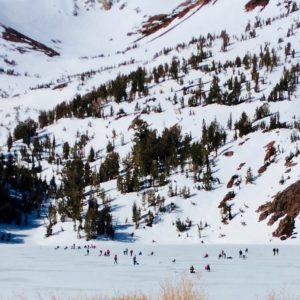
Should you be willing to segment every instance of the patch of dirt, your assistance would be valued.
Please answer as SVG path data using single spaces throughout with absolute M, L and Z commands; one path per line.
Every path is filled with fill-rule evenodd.
M 239 180 L 239 177 L 236 173 L 235 175 L 233 175 L 227 184 L 227 188 L 232 188 L 235 183 L 236 185 Z
M 63 88 L 67 87 L 67 83 L 64 83 L 57 85 L 52 88 L 52 90 L 57 90 L 58 89 L 62 90 Z
M 227 157 L 231 157 L 235 154 L 234 153 L 233 151 L 228 151 L 223 154 L 223 155 Z
M 262 10 L 267 4 L 268 6 L 269 0 L 250 0 L 245 6 L 245 10 L 248 12 L 252 11 L 257 7 L 259 6 L 262 7 Z
M 300 213 L 300 180 L 295 183 L 291 185 L 282 192 L 277 194 L 272 201 L 260 206 L 257 211 L 260 212 L 259 221 L 265 220 L 267 217 L 271 216 L 268 222 L 268 225 L 272 225 L 276 222 L 282 217 L 277 228 L 273 233 L 273 236 L 284 240 L 292 236 L 295 226 L 295 220 Z
M 262 174 L 263 173 L 267 170 L 267 165 L 266 164 L 262 166 L 258 169 L 258 174 Z
M 39 51 L 50 57 L 59 56 L 60 54 L 54 50 L 41 43 L 34 40 L 11 28 L 10 27 L 2 26 L 4 30 L 2 34 L 2 38 L 8 41 L 16 43 L 21 43 L 26 45 L 26 47 L 18 47 L 17 49 L 20 53 L 24 53 L 28 51 L 29 50 Z
M 240 163 L 239 168 L 238 166 L 237 170 L 241 170 L 242 168 L 245 164 L 246 163 Z
M 225 195 L 223 199 L 219 204 L 218 208 L 221 208 L 227 205 L 227 201 L 229 201 L 233 199 L 234 199 L 235 195 L 234 191 L 231 191 L 229 192 Z

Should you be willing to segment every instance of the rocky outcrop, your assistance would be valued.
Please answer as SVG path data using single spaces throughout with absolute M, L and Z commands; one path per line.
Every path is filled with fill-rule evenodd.
M 265 220 L 266 218 L 270 216 L 268 223 L 268 225 L 272 225 L 276 222 L 281 218 L 277 228 L 273 233 L 273 237 L 278 237 L 284 239 L 291 237 L 293 235 L 295 226 L 295 220 L 300 213 L 300 180 L 299 180 L 274 197 L 273 201 L 267 203 L 263 205 L 258 208 L 258 212 L 260 212 L 259 221 Z

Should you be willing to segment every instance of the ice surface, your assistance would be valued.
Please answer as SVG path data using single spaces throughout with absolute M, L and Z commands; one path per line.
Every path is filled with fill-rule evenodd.
M 279 291 L 283 289 L 290 293 L 299 293 L 300 281 L 300 267 L 299 246 L 279 246 L 279 256 L 273 256 L 272 246 L 236 245 L 205 245 L 201 244 L 185 246 L 173 245 L 136 245 L 129 243 L 98 243 L 96 249 L 90 249 L 90 256 L 85 256 L 87 249 L 75 250 L 63 250 L 63 244 L 58 251 L 51 247 L 1 246 L 0 265 L 0 286 L 1 296 L 14 298 L 19 295 L 24 295 L 30 299 L 37 299 L 40 295 L 44 296 L 55 295 L 71 296 L 86 295 L 110 295 L 123 294 L 127 292 L 140 291 L 152 293 L 159 293 L 160 285 L 167 280 L 173 284 L 183 276 L 194 279 L 199 290 L 204 292 L 208 299 L 231 299 L 264 299 L 269 291 Z M 135 253 L 143 252 L 141 256 L 137 255 L 138 266 L 133 266 L 132 257 L 123 255 L 124 248 L 133 249 Z M 111 257 L 98 256 L 100 250 L 111 249 Z M 238 250 L 244 251 L 247 246 L 249 250 L 246 259 L 239 258 Z M 232 259 L 217 259 L 222 248 Z M 114 254 L 118 254 L 119 264 L 114 266 L 113 259 Z M 197 274 L 189 274 L 189 266 L 194 265 Z M 211 272 L 203 271 L 206 263 L 210 264 Z M 208 252 L 209 258 L 202 258 Z M 155 252 L 153 256 L 149 255 L 151 251 Z M 171 262 L 175 257 L 176 263 Z

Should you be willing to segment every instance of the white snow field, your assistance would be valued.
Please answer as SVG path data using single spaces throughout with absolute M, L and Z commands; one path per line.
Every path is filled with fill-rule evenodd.
M 197 288 L 204 293 L 206 299 L 214 300 L 251 299 L 265 299 L 271 291 L 280 293 L 284 290 L 289 295 L 299 295 L 300 287 L 300 267 L 299 246 L 279 246 L 279 255 L 273 256 L 272 246 L 254 245 L 205 245 L 201 244 L 185 246 L 181 245 L 137 245 L 122 243 L 98 243 L 96 249 L 91 249 L 89 256 L 86 256 L 86 249 L 64 250 L 62 245 L 57 251 L 53 247 L 1 246 L 0 265 L 0 298 L 9 299 L 39 299 L 40 296 L 47 299 L 54 295 L 64 298 L 76 296 L 117 295 L 140 291 L 154 295 L 159 293 L 161 284 L 167 281 L 174 284 L 183 277 L 194 280 Z M 131 257 L 123 254 L 124 248 L 133 249 L 137 256 L 138 265 L 134 266 Z M 238 250 L 242 249 L 243 253 L 247 246 L 249 250 L 246 259 L 239 258 Z M 232 259 L 217 259 L 222 248 Z M 98 256 L 100 250 L 111 249 L 110 257 Z M 209 262 L 212 272 L 205 271 L 203 266 Z M 193 264 L 197 274 L 189 274 L 189 268 Z M 114 254 L 118 255 L 119 263 L 115 266 L 113 260 Z M 210 256 L 204 259 L 205 252 Z M 149 255 L 151 251 L 155 252 L 153 256 Z M 137 255 L 141 250 L 142 256 Z M 176 263 L 171 262 L 175 257 Z

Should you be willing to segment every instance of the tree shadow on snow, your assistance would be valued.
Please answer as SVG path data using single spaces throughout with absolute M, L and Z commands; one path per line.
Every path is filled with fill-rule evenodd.
M 27 216 L 27 224 L 18 226 L 19 225 L 1 223 L 0 226 L 0 244 L 21 244 L 25 243 L 25 238 L 29 235 L 23 231 L 29 231 L 38 227 L 41 226 L 40 218 L 39 218 L 35 216 L 34 218 L 33 214 L 32 214 Z
M 115 227 L 115 233 L 114 240 L 119 242 L 132 243 L 138 240 L 138 237 L 134 235 L 133 230 L 132 233 L 126 231 L 130 228 L 134 226 L 130 224 L 122 224 L 124 225 L 119 225 Z
M 0 244 L 22 244 L 25 242 L 24 239 L 27 235 L 23 234 L 20 234 L 3 231 L 1 229 L 0 234 Z

